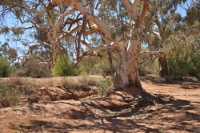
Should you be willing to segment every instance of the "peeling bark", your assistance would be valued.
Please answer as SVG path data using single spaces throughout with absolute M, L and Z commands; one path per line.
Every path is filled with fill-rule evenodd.
M 121 45 L 125 45 L 121 41 L 119 45 L 118 43 L 118 52 L 121 60 L 121 64 L 119 68 L 115 74 L 115 88 L 118 89 L 127 91 L 134 95 L 143 95 L 144 91 L 141 85 L 139 78 L 138 68 L 140 52 L 140 41 L 138 40 L 130 40 L 129 42 L 130 44 L 128 49 L 126 49 L 122 47 L 119 46 Z

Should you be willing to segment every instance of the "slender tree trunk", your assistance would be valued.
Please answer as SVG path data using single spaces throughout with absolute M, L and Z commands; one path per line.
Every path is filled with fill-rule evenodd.
M 159 75 L 162 77 L 168 76 L 168 68 L 166 56 L 164 53 L 160 52 L 161 56 L 158 57 L 159 61 L 160 69 Z
M 51 60 L 52 58 L 50 66 L 52 69 L 54 65 L 55 65 L 58 53 L 58 48 L 57 44 L 53 44 L 52 47 L 52 51 Z
M 114 72 L 113 62 L 112 58 L 112 54 L 109 50 L 108 52 L 108 56 L 110 68 L 109 69 L 109 73 L 111 76 Z

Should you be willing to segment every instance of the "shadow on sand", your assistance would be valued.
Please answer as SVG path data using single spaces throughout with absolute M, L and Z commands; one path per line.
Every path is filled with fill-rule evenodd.
M 143 132 L 147 133 L 152 132 L 160 133 L 168 131 L 181 132 L 189 132 L 198 133 L 200 130 L 200 108 L 192 104 L 188 100 L 175 99 L 171 99 L 165 102 L 165 104 L 161 105 L 152 106 L 144 107 L 137 107 L 131 106 L 127 108 L 123 109 L 111 110 L 103 108 L 96 106 L 80 105 L 80 109 L 69 108 L 65 111 L 64 109 L 60 114 L 55 114 L 50 117 L 55 119 L 44 119 L 31 120 L 30 123 L 24 124 L 19 124 L 20 131 L 25 132 L 50 132 L 69 133 L 73 131 L 76 132 L 114 132 L 112 133 L 121 132 Z M 36 111 L 34 110 L 40 111 L 30 107 L 31 110 Z M 101 113 L 97 113 L 93 110 L 97 110 Z M 73 106 L 73 104 L 70 105 Z M 42 110 L 45 111 L 45 109 Z

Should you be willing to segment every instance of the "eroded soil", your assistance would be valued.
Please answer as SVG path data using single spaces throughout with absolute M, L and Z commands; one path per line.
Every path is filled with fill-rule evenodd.
M 18 132 L 23 133 L 50 133 L 48 132 L 57 133 L 103 133 L 115 132 L 130 133 L 144 132 L 146 133 L 153 132 L 157 133 L 161 132 L 174 133 L 200 133 L 200 83 L 197 81 L 189 81 L 170 84 L 148 80 L 148 78 L 142 78 L 142 85 L 147 91 L 161 97 L 165 100 L 164 104 L 155 103 L 157 104 L 155 106 L 139 107 L 135 107 L 138 99 L 132 99 L 131 103 L 120 99 L 118 91 L 116 97 L 104 98 L 100 97 L 75 100 L 63 100 L 39 103 L 30 103 L 26 105 L 22 105 L 0 109 L 0 133 L 14 133 Z

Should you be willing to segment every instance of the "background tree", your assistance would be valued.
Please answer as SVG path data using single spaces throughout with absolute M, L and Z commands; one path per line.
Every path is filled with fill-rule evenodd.
M 173 0 L 169 1 L 163 0 L 156 1 L 158 0 L 151 0 L 150 3 L 149 10 L 144 20 L 145 23 L 144 38 L 143 37 L 144 42 L 148 44 L 148 47 L 151 52 L 146 52 L 146 53 L 154 55 L 158 58 L 160 69 L 159 75 L 162 77 L 168 76 L 168 67 L 166 55 L 165 50 L 165 45 L 169 42 L 166 42 L 166 39 L 171 35 L 173 30 L 178 27 L 182 19 L 181 15 L 175 11 L 178 9 L 176 8 L 187 1 L 185 0 Z
M 192 1 L 189 6 L 188 4 L 187 14 L 183 19 L 181 24 L 180 22 L 175 31 L 169 38 L 167 41 L 170 42 L 167 46 L 168 51 L 167 52 L 169 58 L 168 61 L 171 64 L 169 70 L 170 75 L 175 79 L 180 79 L 182 80 L 185 76 L 190 75 L 194 76 L 198 78 L 199 78 L 200 72 L 198 68 L 200 67 L 200 61 L 199 63 L 200 58 L 200 54 L 199 47 L 200 47 L 199 42 L 199 35 L 200 21 L 199 16 L 200 10 L 199 5 L 199 1 Z

